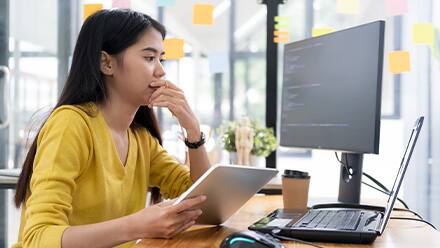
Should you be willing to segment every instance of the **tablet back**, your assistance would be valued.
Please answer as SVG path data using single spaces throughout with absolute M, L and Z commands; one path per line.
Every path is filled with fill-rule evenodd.
M 176 204 L 184 199 L 200 195 L 206 195 L 207 199 L 203 204 L 201 208 L 203 212 L 196 222 L 199 224 L 207 224 L 218 225 L 224 222 L 242 206 L 269 181 L 279 172 L 275 169 L 263 168 L 258 168 L 246 166 L 228 165 L 217 165 L 212 167 L 189 188 L 186 192 L 181 195 L 175 203 Z

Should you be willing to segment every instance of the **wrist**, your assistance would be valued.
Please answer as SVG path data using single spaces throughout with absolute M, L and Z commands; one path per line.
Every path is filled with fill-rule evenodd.
M 188 129 L 186 130 L 187 136 L 188 137 L 186 137 L 189 142 L 195 142 L 199 141 L 201 136 L 201 132 L 200 128 L 197 128 L 193 129 Z
M 137 220 L 136 213 L 135 213 L 122 218 L 123 222 L 124 238 L 128 241 L 132 240 L 136 240 L 142 238 L 142 234 L 138 233 L 139 228 L 137 228 Z

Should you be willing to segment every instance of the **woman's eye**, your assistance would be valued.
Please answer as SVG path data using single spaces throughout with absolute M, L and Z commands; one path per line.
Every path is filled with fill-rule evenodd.
M 155 59 L 155 57 L 145 57 L 146 60 L 150 62 L 153 62 Z

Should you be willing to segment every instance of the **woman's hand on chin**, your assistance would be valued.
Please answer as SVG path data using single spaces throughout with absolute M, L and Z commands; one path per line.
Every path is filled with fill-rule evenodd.
M 193 132 L 195 136 L 200 136 L 199 124 L 198 121 L 190 107 L 182 90 L 174 84 L 167 80 L 159 80 L 151 83 L 151 87 L 161 87 L 154 91 L 150 98 L 148 105 L 149 108 L 155 107 L 163 107 L 168 108 L 171 113 L 176 117 L 182 127 L 186 129 L 188 134 Z

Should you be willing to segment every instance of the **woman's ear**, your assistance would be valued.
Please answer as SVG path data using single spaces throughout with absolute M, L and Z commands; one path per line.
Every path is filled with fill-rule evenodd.
M 104 51 L 101 52 L 100 65 L 100 69 L 103 74 L 107 76 L 112 76 L 114 72 L 114 64 L 112 56 L 107 53 Z

